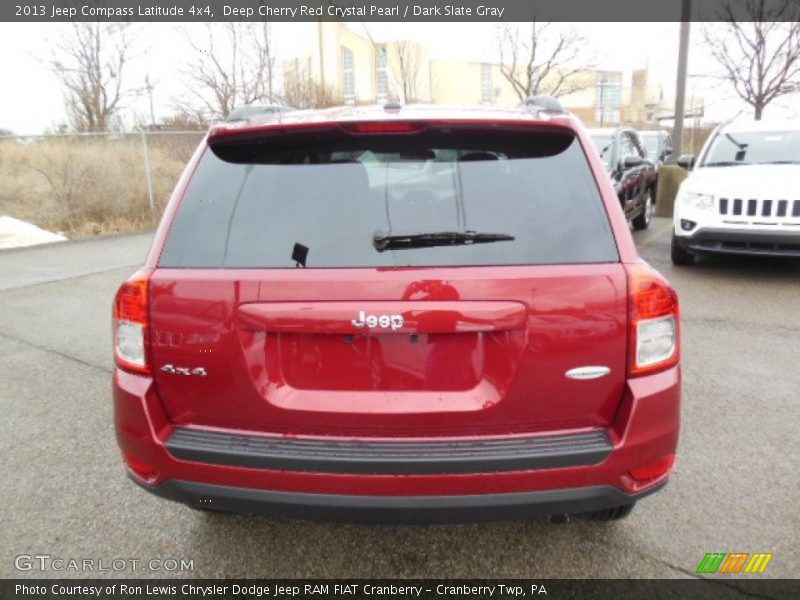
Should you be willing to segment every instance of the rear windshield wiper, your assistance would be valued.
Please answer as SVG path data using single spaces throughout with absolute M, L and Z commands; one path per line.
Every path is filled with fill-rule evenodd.
M 373 245 L 378 252 L 382 252 L 386 250 L 458 245 L 465 245 L 481 243 L 490 243 L 500 241 L 513 241 L 516 237 L 508 234 L 492 233 L 483 233 L 472 231 L 444 231 L 440 232 L 405 234 L 390 234 L 382 232 L 376 232 L 373 236 Z
M 757 163 L 758 164 L 800 164 L 800 161 L 796 160 L 774 160 L 772 161 L 765 161 Z
M 738 161 L 717 161 L 715 162 L 708 162 L 703 164 L 702 166 L 707 167 L 718 167 L 735 166 L 746 165 L 750 163 L 746 163 Z

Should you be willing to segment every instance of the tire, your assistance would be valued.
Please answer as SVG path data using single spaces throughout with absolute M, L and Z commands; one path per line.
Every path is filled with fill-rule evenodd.
M 587 520 L 598 522 L 607 522 L 621 520 L 628 516 L 632 511 L 636 504 L 634 501 L 633 503 L 596 511 L 583 515 Z
M 691 266 L 695 264 L 695 255 L 681 247 L 677 242 L 676 237 L 673 232 L 671 244 L 671 258 L 673 265 L 680 266 Z
M 651 190 L 648 190 L 645 197 L 645 203 L 640 215 L 639 215 L 631 220 L 634 230 L 644 230 L 648 228 L 650 224 L 653 205 L 653 198 Z

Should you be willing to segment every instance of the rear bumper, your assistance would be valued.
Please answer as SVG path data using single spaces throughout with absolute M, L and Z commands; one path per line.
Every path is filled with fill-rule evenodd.
M 684 249 L 693 252 L 741 255 L 763 255 L 793 257 L 800 257 L 800 231 L 792 232 L 765 231 L 761 230 L 757 231 L 749 229 L 723 229 L 703 228 L 688 236 L 680 235 L 675 236 L 676 243 Z
M 630 473 L 659 463 L 676 452 L 680 417 L 680 369 L 676 368 L 629 380 L 615 415 L 606 428 L 542 432 L 533 435 L 413 442 L 361 440 L 349 444 L 326 437 L 319 446 L 301 437 L 306 446 L 290 443 L 274 445 L 274 438 L 231 431 L 218 432 L 197 428 L 188 431 L 202 434 L 192 441 L 169 421 L 151 379 L 116 370 L 113 386 L 117 438 L 132 479 L 155 494 L 194 505 L 305 518 L 407 522 L 460 521 L 591 511 L 632 502 L 664 485 L 669 474 L 668 468 L 641 481 Z M 330 447 L 338 447 L 340 451 L 330 455 Z M 405 442 L 407 453 L 397 450 Z
M 176 458 L 209 464 L 314 473 L 409 475 L 436 475 L 503 472 L 555 468 L 595 464 L 603 461 L 613 448 L 605 432 L 596 430 L 569 434 L 469 440 L 435 441 L 413 441 L 306 439 L 301 440 L 285 437 L 227 433 L 179 427 L 173 431 L 166 443 L 167 450 Z
M 408 524 L 503 520 L 559 514 L 573 514 L 586 513 L 631 503 L 660 489 L 664 482 L 638 494 L 626 494 L 611 486 L 594 486 L 581 488 L 498 494 L 413 496 L 379 496 L 316 494 L 253 489 L 173 480 L 154 488 L 143 487 L 161 497 L 200 508 L 228 512 L 240 512 L 309 520 L 373 523 L 399 523 Z M 136 483 L 144 485 L 134 477 Z

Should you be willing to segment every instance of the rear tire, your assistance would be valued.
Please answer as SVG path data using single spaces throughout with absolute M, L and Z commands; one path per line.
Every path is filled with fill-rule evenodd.
M 591 521 L 600 522 L 607 522 L 620 520 L 628 516 L 632 511 L 636 503 L 622 505 L 585 514 L 584 517 Z
M 632 219 L 632 224 L 635 230 L 644 230 L 648 228 L 650 224 L 653 204 L 653 197 L 649 189 L 646 194 L 644 206 L 640 215 Z
M 681 247 L 677 242 L 676 237 L 673 232 L 671 244 L 671 258 L 673 265 L 680 266 L 691 266 L 695 264 L 695 255 Z

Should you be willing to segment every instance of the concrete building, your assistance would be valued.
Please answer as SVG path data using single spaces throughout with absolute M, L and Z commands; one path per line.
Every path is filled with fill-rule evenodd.
M 355 32 L 341 22 L 321 22 L 313 25 L 315 31 L 298 55 L 284 63 L 284 81 L 287 86 L 297 85 L 302 80 L 311 80 L 325 87 L 334 103 L 357 104 L 372 104 L 392 100 L 408 103 L 418 102 L 462 105 L 489 104 L 514 107 L 522 100 L 503 73 L 499 63 L 432 58 L 425 46 L 409 40 L 379 41 Z M 649 80 L 647 69 L 627 73 L 611 70 L 583 69 L 569 80 L 576 90 L 560 97 L 561 103 L 589 126 L 610 126 L 622 123 L 641 124 L 655 124 L 661 115 L 670 113 L 672 100 L 664 97 L 662 88 Z M 689 103 L 695 110 L 702 109 L 702 102 L 692 98 Z M 541 82 L 541 90 L 553 89 L 547 78 Z M 554 71 L 550 76 L 554 82 L 560 75 Z
M 337 102 L 348 104 L 372 104 L 389 100 L 400 100 L 404 102 L 431 102 L 431 60 L 425 47 L 417 43 L 409 41 L 393 41 L 378 43 L 354 32 L 341 22 L 319 22 L 314 25 L 315 31 L 298 55 L 284 63 L 284 88 L 298 87 L 298 79 L 307 78 L 328 89 Z

